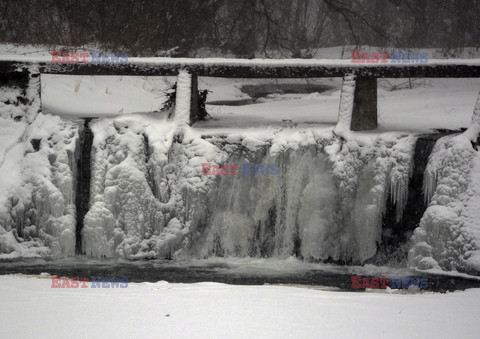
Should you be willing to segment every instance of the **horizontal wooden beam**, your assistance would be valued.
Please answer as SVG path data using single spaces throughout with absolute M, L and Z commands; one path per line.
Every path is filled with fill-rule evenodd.
M 186 69 L 191 73 L 200 76 L 235 78 L 303 78 L 342 77 L 348 74 L 354 74 L 361 77 L 388 78 L 465 78 L 480 77 L 480 61 L 474 60 L 437 60 L 422 64 L 353 64 L 346 60 L 275 60 L 211 59 L 175 59 L 157 58 L 149 59 L 135 58 L 127 63 L 53 63 L 40 59 L 40 61 L 30 60 L 6 60 L 0 59 L 0 73 L 7 73 L 19 71 L 23 69 L 30 69 L 34 72 L 49 74 L 86 75 L 116 75 L 149 76 L 176 75 L 180 69 Z

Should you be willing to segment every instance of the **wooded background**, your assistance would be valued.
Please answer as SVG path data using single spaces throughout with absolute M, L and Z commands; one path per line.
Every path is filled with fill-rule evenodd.
M 465 47 L 480 47 L 480 0 L 155 0 L 0 0 L 0 42 L 74 46 L 94 45 L 105 51 L 127 52 L 132 56 L 198 56 L 209 51 L 214 54 L 241 57 L 311 57 L 318 48 L 334 46 L 363 45 L 404 49 L 413 48 L 441 48 L 447 54 L 455 55 Z

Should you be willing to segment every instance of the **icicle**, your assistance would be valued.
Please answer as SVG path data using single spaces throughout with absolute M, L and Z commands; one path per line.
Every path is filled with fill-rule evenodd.
M 423 187 L 425 200 L 426 204 L 429 205 L 431 201 L 437 186 L 438 178 L 437 180 L 438 175 L 437 170 L 434 166 L 435 165 L 429 163 L 425 172 L 424 177 Z

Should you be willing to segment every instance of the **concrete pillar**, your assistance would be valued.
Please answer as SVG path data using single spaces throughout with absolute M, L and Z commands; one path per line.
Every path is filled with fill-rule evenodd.
M 198 81 L 198 76 L 194 73 L 192 75 L 191 89 L 190 110 L 190 126 L 194 124 L 195 122 L 199 120 L 199 107 L 198 103 L 199 103 Z
M 377 78 L 373 77 L 356 77 L 356 80 L 354 96 L 353 109 L 350 128 L 353 131 L 371 130 L 377 128 L 378 124 L 377 119 Z

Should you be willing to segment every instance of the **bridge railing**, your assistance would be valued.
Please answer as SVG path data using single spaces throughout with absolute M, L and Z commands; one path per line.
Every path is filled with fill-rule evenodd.
M 354 64 L 349 60 L 292 59 L 284 60 L 254 59 L 222 59 L 218 58 L 204 59 L 170 58 L 129 58 L 128 63 L 52 63 L 50 57 L 0 57 L 0 86 L 28 86 L 28 80 L 41 74 L 88 75 L 166 76 L 181 75 L 183 80 L 177 86 L 177 91 L 190 92 L 189 118 L 185 119 L 185 105 L 181 105 L 181 112 L 177 108 L 174 118 L 191 125 L 198 119 L 197 101 L 198 99 L 197 76 L 232 78 L 305 78 L 338 77 L 343 78 L 342 90 L 337 131 L 348 130 L 359 131 L 377 128 L 377 78 L 463 78 L 480 77 L 480 59 L 461 60 L 457 59 L 441 60 L 430 60 L 424 64 L 400 63 Z

